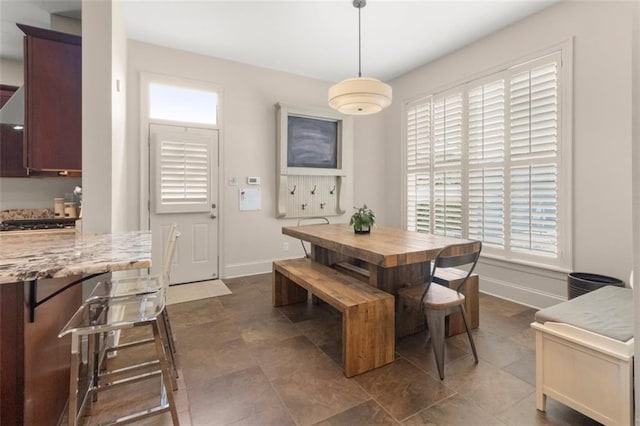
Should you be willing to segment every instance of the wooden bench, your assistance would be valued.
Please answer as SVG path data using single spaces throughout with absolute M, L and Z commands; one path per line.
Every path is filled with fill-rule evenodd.
M 272 286 L 272 298 L 273 306 L 278 306 L 306 302 L 310 292 L 343 313 L 342 337 L 344 374 L 350 377 L 393 362 L 395 348 L 394 325 L 395 318 L 394 307 L 394 296 L 372 287 L 329 267 L 308 259 L 273 261 Z
M 470 329 L 474 329 L 479 327 L 479 278 L 478 274 L 472 273 L 466 283 L 462 292 L 465 296 L 465 308 Z M 454 289 L 463 281 L 466 276 L 467 272 L 456 268 L 437 268 L 436 273 L 432 281 L 435 283 Z M 449 315 L 446 320 L 445 327 L 445 336 L 450 337 L 461 333 L 465 333 L 464 321 L 460 313 L 456 312 Z

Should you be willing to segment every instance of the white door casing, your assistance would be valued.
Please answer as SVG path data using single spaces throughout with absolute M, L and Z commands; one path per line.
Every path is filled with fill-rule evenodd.
M 149 129 L 149 201 L 149 226 L 153 236 L 152 263 L 152 272 L 157 273 L 162 263 L 161 259 L 170 225 L 175 222 L 181 234 L 179 239 L 171 275 L 171 284 L 175 284 L 213 279 L 218 277 L 218 222 L 217 218 L 218 194 L 218 130 L 154 124 L 150 124 Z

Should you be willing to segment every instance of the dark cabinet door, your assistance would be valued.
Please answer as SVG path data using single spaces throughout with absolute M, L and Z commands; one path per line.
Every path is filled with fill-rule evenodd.
M 28 176 L 26 168 L 23 165 L 23 130 L 15 130 L 12 125 L 0 124 L 0 177 L 24 177 Z M 4 105 L 18 88 L 14 86 L 0 85 L 0 108 Z
M 20 25 L 20 27 L 27 35 L 25 42 L 25 83 L 26 103 L 25 126 L 26 164 L 29 169 L 40 170 L 66 170 L 77 171 L 81 170 L 81 52 L 80 37 L 67 34 Z

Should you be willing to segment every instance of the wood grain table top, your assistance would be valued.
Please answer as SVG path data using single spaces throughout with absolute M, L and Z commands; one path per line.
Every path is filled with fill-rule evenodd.
M 434 259 L 439 250 L 448 245 L 469 242 L 468 240 L 404 230 L 399 228 L 381 227 L 374 227 L 369 234 L 355 234 L 352 227 L 344 224 L 325 224 L 283 227 L 281 233 L 295 238 L 300 239 L 343 255 L 363 260 L 369 263 L 384 267 L 390 267 L 430 261 Z

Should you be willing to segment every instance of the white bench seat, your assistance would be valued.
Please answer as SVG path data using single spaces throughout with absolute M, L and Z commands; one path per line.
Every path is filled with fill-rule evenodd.
M 633 425 L 633 361 L 634 349 L 633 326 L 633 295 L 631 289 L 607 286 L 593 292 L 540 311 L 536 315 L 536 321 L 531 325 L 536 334 L 536 405 L 539 410 L 544 411 L 547 395 L 604 424 L 611 425 Z

